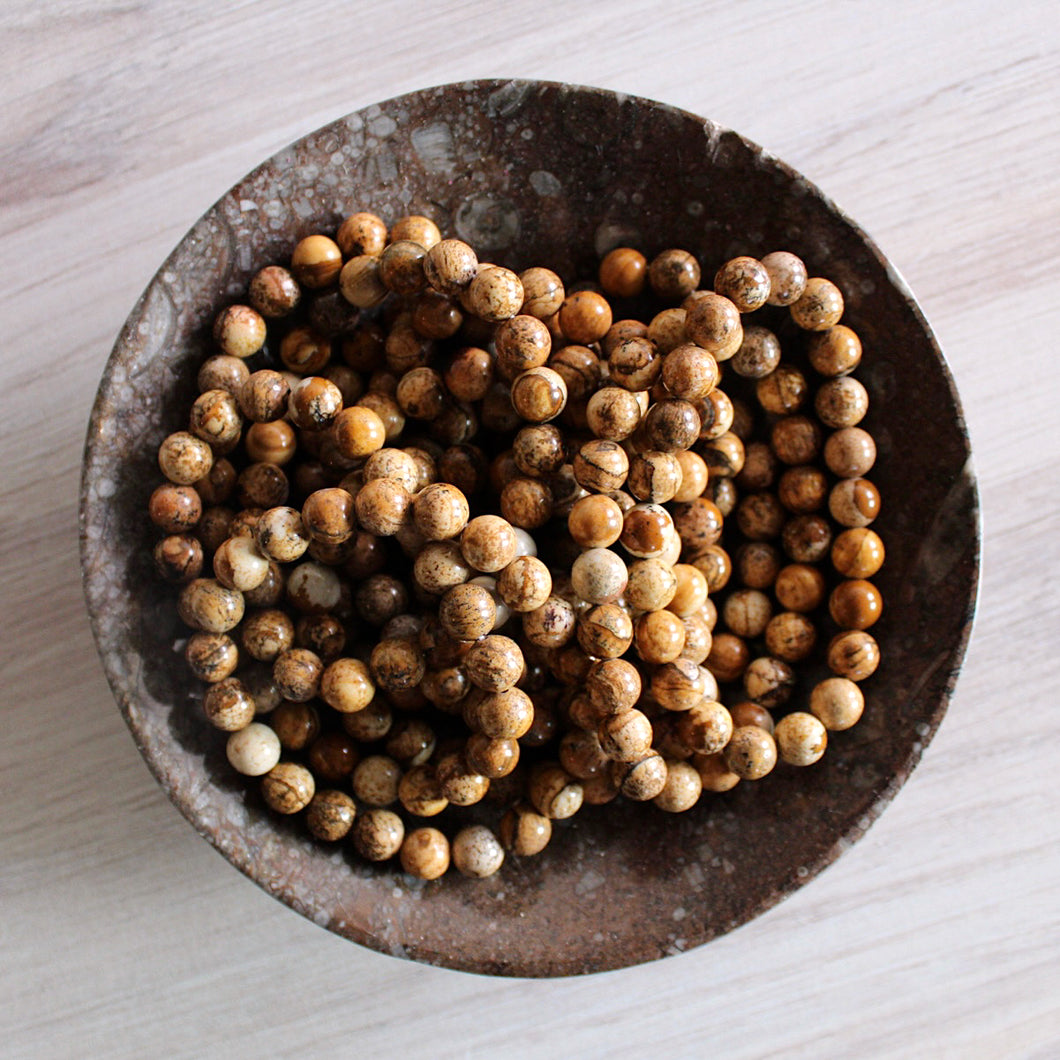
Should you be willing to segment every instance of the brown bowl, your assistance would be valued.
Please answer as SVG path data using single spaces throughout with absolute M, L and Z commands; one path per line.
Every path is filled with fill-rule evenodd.
M 862 835 L 909 775 L 943 716 L 968 639 L 977 588 L 979 508 L 959 400 L 939 349 L 908 288 L 870 240 L 806 179 L 735 133 L 666 105 L 600 90 L 537 82 L 482 81 L 421 91 L 366 108 L 303 138 L 270 159 L 224 196 L 188 233 L 151 282 L 123 327 L 102 378 L 87 437 L 81 496 L 82 563 L 88 607 L 105 671 L 138 747 L 163 788 L 198 831 L 257 884 L 322 926 L 381 952 L 490 975 L 555 976 L 622 967 L 696 946 L 743 923 L 807 882 Z M 673 244 L 695 252 L 708 272 L 730 256 L 789 248 L 841 286 L 847 302 L 845 321 L 861 334 L 867 353 L 860 375 L 872 395 L 870 422 L 881 455 L 872 475 L 885 498 L 878 528 L 888 548 L 887 564 L 877 580 L 888 606 L 877 630 L 885 663 L 864 686 L 868 706 L 859 726 L 833 736 L 823 761 L 809 769 L 781 767 L 760 784 L 745 783 L 676 817 L 631 803 L 584 811 L 561 828 L 541 857 L 510 861 L 496 878 L 475 882 L 452 875 L 428 885 L 311 842 L 293 823 L 272 816 L 226 764 L 221 735 L 204 724 L 196 705 L 200 692 L 174 645 L 186 635 L 175 615 L 173 593 L 154 575 L 150 555 L 155 534 L 143 513 L 158 476 L 155 453 L 161 438 L 184 425 L 198 366 L 210 350 L 208 325 L 220 307 L 243 296 L 249 276 L 263 264 L 285 260 L 301 235 L 334 229 L 346 214 L 364 208 L 388 218 L 423 212 L 497 262 L 516 268 L 546 264 L 567 279 L 593 275 L 600 252 L 632 242 L 650 255 Z

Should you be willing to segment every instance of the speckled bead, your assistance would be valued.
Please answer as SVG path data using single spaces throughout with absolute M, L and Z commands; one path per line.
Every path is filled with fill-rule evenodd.
M 261 786 L 262 796 L 267 806 L 275 812 L 287 815 L 298 813 L 309 805 L 315 793 L 315 781 L 312 773 L 302 765 L 291 762 L 280 762 L 263 776 Z
M 512 611 L 523 613 L 535 610 L 543 605 L 548 599 L 552 591 L 552 578 L 547 566 L 540 560 L 532 556 L 518 556 L 498 574 L 497 590 L 502 600 Z
M 655 806 L 666 812 L 675 813 L 685 812 L 693 807 L 699 799 L 703 786 L 699 771 L 689 762 L 673 759 L 666 759 L 667 775 L 663 788 L 652 800 Z
M 808 356 L 813 369 L 825 377 L 843 377 L 855 369 L 861 361 L 863 350 L 859 337 L 853 330 L 844 325 L 836 325 L 821 333 L 813 335 L 808 345 Z
M 668 772 L 666 762 L 660 754 L 652 751 L 635 763 L 613 761 L 609 770 L 612 781 L 618 786 L 621 794 L 633 801 L 648 801 L 658 796 L 665 788 Z
M 244 359 L 251 357 L 261 349 L 265 342 L 267 331 L 266 323 L 261 314 L 253 308 L 243 305 L 231 305 L 222 310 L 215 320 L 213 328 L 213 337 L 223 354 Z
M 520 746 L 517 740 L 509 738 L 492 738 L 482 732 L 471 734 L 468 740 L 464 751 L 469 767 L 477 773 L 493 781 L 509 776 L 516 770 L 520 756 Z
M 748 542 L 740 547 L 735 558 L 737 574 L 746 588 L 762 590 L 771 588 L 774 584 L 781 567 L 781 560 L 779 550 L 768 542 Z
M 394 536 L 411 520 L 413 499 L 408 490 L 394 479 L 380 478 L 366 482 L 353 500 L 357 521 L 363 530 L 381 537 Z
M 579 616 L 577 624 L 577 637 L 579 645 L 586 654 L 601 659 L 617 658 L 628 650 L 633 640 L 633 623 L 626 610 L 614 603 L 603 603 L 593 607 Z
M 468 583 L 449 589 L 442 598 L 439 608 L 439 620 L 444 630 L 458 640 L 476 640 L 492 631 L 497 616 L 493 595 L 484 586 Z
M 208 474 L 212 468 L 214 457 L 209 444 L 188 431 L 179 431 L 170 435 L 162 442 L 158 452 L 158 464 L 163 474 L 169 481 L 178 485 L 191 485 Z
M 396 855 L 402 847 L 404 836 L 404 824 L 395 812 L 380 808 L 372 808 L 358 815 L 352 830 L 354 847 L 360 856 L 371 862 L 379 862 L 387 860 Z
M 426 671 L 426 665 L 423 653 L 415 641 L 407 638 L 390 638 L 380 640 L 372 649 L 369 665 L 370 672 L 374 684 L 388 692 L 404 691 L 418 686 Z
M 354 769 L 351 776 L 351 787 L 354 797 L 365 805 L 378 808 L 393 805 L 398 799 L 398 789 L 402 773 L 400 765 L 391 757 L 384 755 L 374 755 L 364 758 Z
M 624 440 L 634 433 L 641 421 L 643 413 L 640 403 L 634 393 L 628 389 L 610 386 L 602 388 L 594 393 L 589 399 L 586 409 L 588 427 L 597 438 L 618 442 Z
M 719 361 L 727 360 L 735 354 L 743 341 L 743 329 L 739 310 L 733 302 L 724 296 L 710 292 L 704 292 L 687 310 L 685 331 L 689 340 L 709 352 Z
M 832 529 L 827 519 L 816 514 L 794 516 L 786 522 L 781 533 L 781 543 L 785 552 L 793 562 L 810 564 L 817 563 L 824 559 L 829 553 L 832 542 Z
M 195 578 L 183 588 L 178 599 L 178 615 L 185 624 L 203 632 L 212 633 L 226 633 L 236 627 L 243 618 L 245 605 L 241 590 L 226 587 L 214 579 Z
M 757 381 L 755 388 L 756 398 L 764 410 L 775 415 L 783 415 L 796 412 L 805 405 L 809 397 L 809 386 L 803 373 L 793 366 L 781 363 L 772 373 Z
M 776 251 L 765 255 L 760 262 L 766 270 L 770 281 L 770 293 L 767 299 L 768 304 L 778 306 L 788 306 L 797 301 L 803 294 L 807 280 L 807 271 L 804 262 L 794 254 L 784 251 Z
M 829 280 L 819 277 L 810 277 L 807 281 L 802 295 L 790 307 L 791 317 L 800 328 L 816 332 L 825 331 L 838 323 L 844 310 L 844 302 L 842 294 L 838 287 Z
M 846 427 L 834 432 L 827 440 L 824 447 L 824 460 L 830 471 L 843 479 L 861 478 L 873 467 L 876 457 L 876 445 L 871 435 L 860 427 Z
M 827 732 L 820 720 L 810 713 L 802 712 L 792 712 L 777 722 L 774 737 L 780 757 L 788 764 L 798 766 L 808 766 L 818 761 L 824 755 L 827 745 Z
M 552 820 L 560 820 L 570 818 L 581 808 L 583 796 L 582 785 L 558 764 L 545 762 L 535 766 L 530 775 L 528 789 L 529 800 L 538 813 Z
M 560 648 L 567 644 L 576 636 L 577 616 L 572 605 L 553 593 L 540 607 L 523 614 L 522 624 L 524 635 L 533 644 L 541 648 Z
M 272 319 L 281 318 L 290 314 L 299 304 L 301 297 L 301 291 L 296 279 L 286 268 L 276 265 L 270 265 L 259 270 L 251 279 L 248 289 L 248 298 L 251 304 L 262 316 Z
M 725 297 L 733 302 L 741 313 L 752 312 L 765 304 L 769 297 L 771 289 L 770 273 L 763 263 L 749 256 L 741 256 L 732 259 L 723 264 L 714 277 L 714 289 L 716 293 Z
M 552 829 L 551 819 L 546 815 L 539 812 L 526 802 L 520 802 L 507 811 L 501 821 L 499 835 L 502 844 L 509 853 L 522 857 L 532 856 L 541 852 L 547 845 L 551 837 Z
M 653 292 L 664 301 L 679 302 L 698 288 L 701 277 L 701 271 L 695 256 L 685 250 L 677 248 L 671 248 L 661 252 L 652 259 L 648 269 L 649 282 Z
M 663 358 L 658 351 L 654 342 L 646 337 L 633 337 L 624 340 L 616 345 L 610 355 L 608 363 L 609 375 L 613 383 L 630 391 L 637 392 L 650 389 L 660 376 L 663 364 Z
M 758 780 L 770 773 L 776 764 L 777 758 L 776 744 L 771 734 L 756 726 L 742 726 L 734 730 L 731 740 L 722 753 L 726 765 L 730 771 L 743 780 Z
M 827 380 L 818 390 L 813 404 L 819 420 L 827 427 L 837 429 L 856 426 L 867 414 L 869 403 L 868 393 L 863 385 L 851 376 L 843 376 Z
M 745 378 L 758 380 L 767 377 L 777 368 L 781 361 L 782 352 L 779 340 L 773 332 L 761 326 L 753 325 L 745 328 L 742 342 L 730 362 L 733 371 Z
M 348 835 L 356 818 L 356 807 L 352 798 L 343 792 L 331 788 L 315 792 L 306 810 L 306 826 L 310 833 L 316 838 L 326 842 L 337 842 Z
M 828 731 L 843 731 L 853 726 L 860 720 L 865 706 L 864 696 L 859 686 L 854 681 L 844 677 L 833 677 L 820 682 L 813 689 L 810 700 L 810 711 L 824 726 Z
M 492 264 L 480 263 L 475 277 L 463 293 L 465 308 L 487 322 L 498 322 L 506 320 L 518 314 L 524 302 L 524 289 L 518 276 L 509 270 Z
M 749 699 L 771 710 L 781 706 L 788 701 L 794 689 L 796 678 L 792 667 L 782 660 L 771 657 L 763 656 L 751 661 L 743 674 L 743 687 Z
M 717 693 L 716 682 L 710 672 L 687 659 L 679 658 L 657 668 L 651 679 L 651 691 L 659 705 L 668 710 L 679 711 L 688 710 L 703 700 L 715 698 Z
M 608 493 L 623 488 L 629 469 L 629 460 L 627 454 L 616 442 L 598 439 L 581 446 L 573 462 L 574 475 L 579 484 L 590 492 Z

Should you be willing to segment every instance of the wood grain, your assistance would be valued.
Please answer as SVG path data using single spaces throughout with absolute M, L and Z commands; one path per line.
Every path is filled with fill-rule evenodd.
M 1047 3 L 672 3 L 388 3 L 21 2 L 0 9 L 0 319 L 4 320 L 0 647 L 5 698 L 0 763 L 1 1032 L 5 1057 L 258 1055 L 429 1054 L 464 1056 L 632 1055 L 649 1047 L 676 1056 L 1034 1058 L 1060 1056 L 1060 817 L 1055 808 L 1058 593 L 1060 433 L 1056 426 L 1060 184 L 1060 63 L 1055 6 Z M 916 291 L 949 359 L 969 420 L 982 494 L 985 545 L 980 615 L 951 712 L 912 780 L 869 835 L 811 886 L 729 937 L 655 965 L 562 983 L 495 981 L 411 965 L 361 950 L 305 922 L 242 879 L 189 830 L 148 776 L 115 709 L 97 663 L 81 599 L 75 534 L 80 450 L 95 385 L 116 332 L 151 274 L 191 222 L 246 170 L 297 135 L 373 100 L 450 79 L 514 75 L 591 83 L 666 100 L 740 130 L 816 180 L 876 238 Z

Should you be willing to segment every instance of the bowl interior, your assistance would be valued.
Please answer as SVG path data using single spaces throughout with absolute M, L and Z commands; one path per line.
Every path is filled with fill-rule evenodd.
M 374 949 L 431 963 L 486 973 L 543 976 L 589 972 L 637 963 L 695 946 L 740 924 L 804 883 L 860 836 L 908 776 L 945 711 L 969 631 L 977 581 L 977 502 L 962 414 L 944 361 L 908 290 L 872 243 L 803 177 L 731 131 L 665 105 L 598 90 L 534 82 L 474 82 L 418 92 L 361 110 L 290 145 L 225 195 L 187 234 L 134 307 L 106 367 L 89 429 L 82 489 L 82 557 L 87 600 L 105 670 L 138 746 L 164 789 L 197 829 L 246 875 L 315 922 Z M 634 804 L 584 811 L 561 828 L 541 857 L 510 862 L 494 879 L 423 884 L 313 843 L 294 826 L 269 814 L 226 766 L 221 735 L 203 724 L 197 707 L 200 691 L 175 646 L 186 635 L 175 616 L 173 594 L 153 574 L 146 500 L 159 479 L 154 453 L 165 434 L 183 427 L 199 364 L 210 353 L 209 324 L 220 306 L 242 297 L 255 269 L 288 258 L 295 240 L 310 232 L 333 230 L 344 216 L 362 208 L 392 219 L 408 212 L 425 213 L 491 260 L 515 268 L 546 264 L 567 280 L 594 275 L 599 254 L 626 242 L 650 255 L 670 245 L 692 250 L 709 271 L 733 255 L 789 248 L 843 288 L 846 322 L 861 335 L 866 352 L 860 376 L 872 395 L 869 422 L 881 455 L 871 476 L 884 496 L 878 527 L 889 553 L 878 581 L 887 606 L 877 631 L 885 664 L 864 686 L 868 707 L 858 727 L 832 736 L 825 759 L 811 769 L 778 768 L 763 784 L 745 783 L 676 817 Z

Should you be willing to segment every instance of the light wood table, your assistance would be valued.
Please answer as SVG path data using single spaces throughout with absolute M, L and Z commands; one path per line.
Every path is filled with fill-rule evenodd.
M 0 1053 L 11 1058 L 403 1055 L 1035 1058 L 1060 1057 L 1060 815 L 1057 811 L 1060 529 L 1057 337 L 1060 333 L 1060 18 L 1054 3 L 635 3 L 412 3 L 9 0 L 0 6 L 0 304 L 3 419 L 0 799 Z M 493 981 L 402 962 L 360 949 L 303 920 L 243 879 L 194 834 L 149 777 L 114 706 L 93 649 L 79 584 L 76 512 L 80 451 L 96 382 L 120 325 L 154 270 L 192 221 L 246 170 L 296 136 L 359 106 L 420 86 L 483 76 L 525 76 L 590 83 L 665 100 L 734 127 L 808 174 L 869 230 L 911 283 L 948 356 L 972 431 L 986 529 L 979 619 L 950 713 L 909 784 L 864 840 L 813 883 L 761 918 L 704 948 L 649 966 L 575 981 Z

